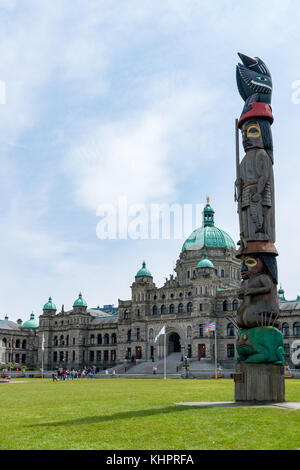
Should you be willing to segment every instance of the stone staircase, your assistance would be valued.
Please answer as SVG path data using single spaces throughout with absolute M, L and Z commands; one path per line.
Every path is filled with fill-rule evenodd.
M 164 358 L 153 362 L 151 361 L 145 361 L 135 365 L 131 367 L 127 370 L 126 374 L 131 375 L 153 375 L 153 367 L 157 365 L 157 375 L 164 375 Z M 180 366 L 181 353 L 180 352 L 176 353 L 173 353 L 167 356 L 167 374 L 179 374 L 178 369 Z

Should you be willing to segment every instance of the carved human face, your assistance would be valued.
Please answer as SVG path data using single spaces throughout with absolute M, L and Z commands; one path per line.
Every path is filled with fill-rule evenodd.
M 264 148 L 264 145 L 261 133 L 261 130 L 258 121 L 254 119 L 250 119 L 252 120 L 248 120 L 242 125 L 241 130 L 242 136 L 242 140 L 245 151 L 250 149 L 253 148 Z
M 259 257 L 251 256 L 244 256 L 242 262 L 241 274 L 243 279 L 247 279 L 260 272 L 263 272 L 264 268 L 264 265 L 262 261 Z

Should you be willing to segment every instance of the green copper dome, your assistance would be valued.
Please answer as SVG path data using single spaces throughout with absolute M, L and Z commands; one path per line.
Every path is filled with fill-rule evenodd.
M 202 260 L 198 263 L 197 268 L 214 268 L 214 266 L 212 262 L 207 258 L 207 256 L 206 252 L 204 252 Z
M 140 277 L 145 276 L 152 277 L 152 275 L 148 269 L 147 270 L 145 260 L 142 265 L 142 268 L 137 272 L 136 277 Z
M 56 307 L 54 303 L 53 304 L 52 299 L 50 296 L 48 302 L 44 305 L 43 310 L 55 310 L 56 312 Z
M 73 307 L 87 307 L 87 303 L 86 302 L 82 297 L 82 293 L 80 291 L 78 299 L 74 302 Z
M 207 197 L 207 203 L 203 211 L 203 223 L 202 227 L 195 229 L 189 237 L 185 241 L 182 248 L 182 253 L 186 250 L 193 250 L 200 249 L 204 247 L 229 248 L 232 248 L 236 250 L 236 246 L 234 242 L 230 236 L 226 232 L 214 226 L 214 211 L 211 207 L 209 203 L 209 199 Z
M 37 328 L 39 327 L 39 323 L 38 320 L 35 320 L 35 317 L 33 313 L 31 313 L 30 320 L 26 321 L 21 327 L 21 329 Z

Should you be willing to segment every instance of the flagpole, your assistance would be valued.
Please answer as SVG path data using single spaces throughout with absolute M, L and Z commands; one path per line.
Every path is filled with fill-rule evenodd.
M 42 380 L 44 377 L 44 335 L 43 333 L 42 340 Z
M 167 372 L 166 371 L 166 355 L 167 357 L 166 350 L 166 332 L 164 335 L 164 348 L 165 352 L 164 363 L 164 379 L 166 379 Z
M 13 337 L 11 337 L 10 345 L 11 345 L 10 351 L 11 349 L 10 356 L 10 376 L 11 378 L 11 373 L 12 359 L 12 347 Z
M 215 339 L 215 376 L 216 380 L 218 378 L 217 375 L 217 347 L 216 332 L 216 325 L 215 327 L 214 333 Z

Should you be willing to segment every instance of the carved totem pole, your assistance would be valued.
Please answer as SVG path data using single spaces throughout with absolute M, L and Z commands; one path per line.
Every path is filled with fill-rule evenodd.
M 278 254 L 275 245 L 275 219 L 272 128 L 273 118 L 271 106 L 272 82 L 270 72 L 262 60 L 256 57 L 252 58 L 239 53 L 242 62 L 237 65 L 236 76 L 239 93 L 245 102 L 240 119 L 236 121 L 237 178 L 235 184 L 235 197 L 238 207 L 240 234 L 239 247 L 237 256 L 242 262 L 241 274 L 242 284 L 239 296 L 241 303 L 237 313 L 238 338 L 237 343 L 238 358 L 237 373 L 235 377 L 237 399 L 245 400 L 280 401 L 284 400 L 283 366 L 284 358 L 283 337 L 279 329 L 279 307 L 277 293 L 277 265 L 276 258 Z M 246 364 L 260 364 L 264 369 L 263 376 L 271 374 L 272 391 L 261 393 L 260 387 L 267 388 L 256 378 L 250 378 L 251 373 L 258 374 L 261 369 L 249 368 Z M 240 129 L 245 155 L 240 163 L 238 135 Z M 250 398 L 238 384 L 252 381 Z M 265 365 L 269 364 L 268 373 Z M 281 390 L 274 392 L 274 387 Z M 249 383 L 243 387 L 249 387 Z

